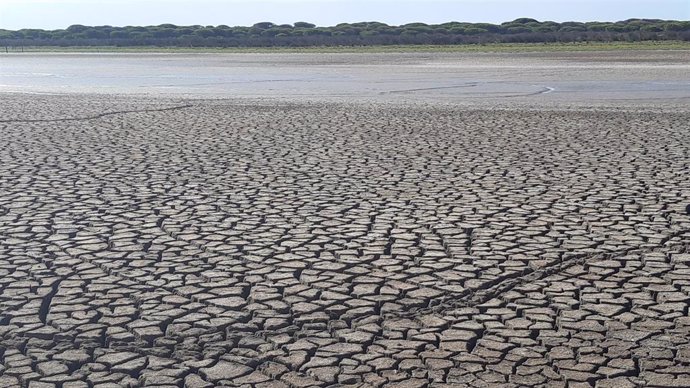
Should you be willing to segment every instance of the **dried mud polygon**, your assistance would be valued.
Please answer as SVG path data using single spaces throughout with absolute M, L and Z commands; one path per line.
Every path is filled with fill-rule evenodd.
M 687 113 L 628 109 L 558 110 L 438 108 L 334 104 L 238 103 L 223 101 L 159 102 L 145 107 L 134 99 L 112 99 L 108 112 L 90 109 L 87 97 L 42 97 L 41 112 L 2 119 L 0 130 L 0 386 L 63 387 L 158 386 L 303 387 L 336 385 L 366 387 L 617 387 L 690 385 L 690 218 L 685 212 L 689 197 L 690 119 Z M 7 112 L 21 112 L 30 97 L 15 95 L 1 101 Z

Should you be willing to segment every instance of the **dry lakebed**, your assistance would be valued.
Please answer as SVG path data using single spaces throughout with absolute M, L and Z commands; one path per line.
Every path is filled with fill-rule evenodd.
M 246 387 L 269 388 L 326 387 L 398 388 L 513 387 L 690 387 L 690 51 L 628 51 L 540 53 L 359 53 L 107 54 L 9 53 L 0 56 L 0 386 L 41 388 L 180 387 Z

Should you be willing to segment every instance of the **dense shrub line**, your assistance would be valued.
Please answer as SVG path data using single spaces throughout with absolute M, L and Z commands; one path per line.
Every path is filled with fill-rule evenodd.
M 73 25 L 65 29 L 55 30 L 25 29 L 14 31 L 0 29 L 0 45 L 7 46 L 173 46 L 184 47 L 263 47 L 272 46 L 293 47 L 316 46 L 429 44 L 439 45 L 489 43 L 528 43 L 551 42 L 672 40 L 690 41 L 690 21 L 678 21 L 651 19 L 632 19 L 616 22 L 542 22 L 528 18 L 522 18 L 500 24 L 451 22 L 434 25 L 415 23 L 393 26 L 378 22 L 344 23 L 329 27 L 318 27 L 311 23 L 301 22 L 279 25 L 268 22 L 257 23 L 250 27 L 208 26 L 177 26 L 169 23 L 156 26 L 130 26 L 122 27 Z

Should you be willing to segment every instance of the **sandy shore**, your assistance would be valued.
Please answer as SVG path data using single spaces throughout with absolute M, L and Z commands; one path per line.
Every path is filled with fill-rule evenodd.
M 575 99 L 536 102 L 544 93 L 509 103 L 486 95 L 470 105 L 439 98 L 432 92 L 419 99 L 325 99 L 262 95 L 233 100 L 199 95 L 4 94 L 0 102 L 0 340 L 0 386 L 81 387 L 101 386 L 274 387 L 350 386 L 365 387 L 585 387 L 688 386 L 690 357 L 690 234 L 688 162 L 690 158 L 690 113 L 676 100 L 655 98 L 642 88 L 633 101 L 598 103 Z M 645 69 L 646 79 L 628 73 L 630 85 L 648 82 L 661 74 L 677 76 L 673 61 L 660 58 L 661 69 Z

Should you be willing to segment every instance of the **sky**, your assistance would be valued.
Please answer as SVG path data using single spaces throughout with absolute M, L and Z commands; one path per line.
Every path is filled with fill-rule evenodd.
M 264 21 L 284 24 L 305 21 L 322 26 L 330 26 L 345 22 L 378 21 L 394 25 L 416 22 L 437 23 L 452 21 L 500 23 L 522 17 L 556 21 L 616 21 L 631 18 L 648 18 L 690 20 L 690 0 L 0 0 L 0 29 L 40 28 L 45 29 L 61 29 L 73 24 L 122 26 L 129 25 L 156 25 L 166 23 L 181 25 L 216 25 L 245 26 Z

